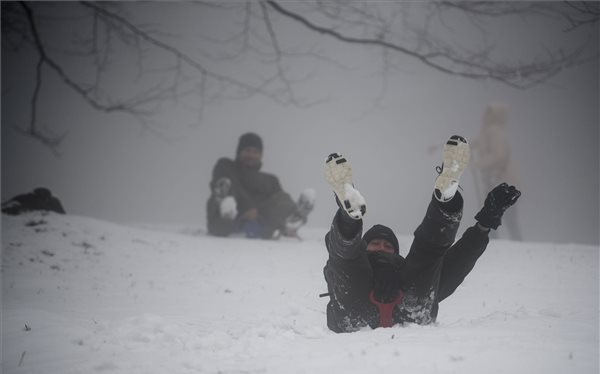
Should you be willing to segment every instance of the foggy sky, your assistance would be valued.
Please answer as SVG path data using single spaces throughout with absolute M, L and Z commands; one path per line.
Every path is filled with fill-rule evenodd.
M 389 225 L 398 234 L 411 234 L 421 221 L 430 197 L 441 155 L 426 153 L 430 144 L 441 144 L 455 132 L 469 138 L 477 136 L 485 106 L 496 99 L 505 102 L 510 110 L 509 135 L 523 194 L 517 208 L 524 238 L 531 241 L 598 244 L 599 172 L 598 61 L 564 72 L 546 84 L 527 90 L 518 90 L 492 82 L 479 82 L 442 74 L 407 59 L 400 72 L 389 77 L 383 82 L 377 71 L 372 51 L 331 41 L 329 46 L 342 57 L 347 68 L 340 69 L 330 65 L 310 66 L 316 77 L 300 85 L 303 95 L 329 99 L 321 104 L 305 107 L 281 106 L 262 96 L 240 101 L 222 102 L 209 106 L 200 118 L 196 108 L 185 106 L 167 107 L 157 118 L 155 126 L 169 133 L 169 140 L 143 130 L 131 117 L 96 112 L 55 80 L 44 87 L 41 124 L 69 132 L 57 157 L 37 142 L 18 133 L 11 126 L 27 120 L 28 102 L 16 95 L 31 89 L 33 60 L 30 55 L 2 56 L 2 200 L 40 186 L 47 186 L 60 198 L 68 213 L 117 222 L 148 222 L 205 227 L 205 205 L 210 193 L 208 185 L 212 168 L 218 157 L 233 157 L 239 134 L 252 130 L 261 135 L 265 144 L 263 170 L 278 175 L 284 189 L 295 198 L 306 186 L 317 189 L 317 205 L 307 224 L 313 227 L 328 227 L 336 208 L 332 195 L 322 176 L 322 165 L 330 152 L 342 152 L 353 164 L 355 185 L 367 199 L 366 229 L 377 222 Z M 479 208 L 471 172 L 467 170 L 461 180 L 466 203 L 461 231 L 474 222 L 473 217 Z M 520 31 L 544 35 L 544 29 Z M 244 74 L 245 66 L 237 66 L 235 74 Z

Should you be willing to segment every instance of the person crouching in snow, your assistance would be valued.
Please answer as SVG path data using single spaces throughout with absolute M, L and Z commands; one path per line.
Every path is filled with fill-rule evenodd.
M 483 207 L 475 216 L 477 222 L 466 230 L 460 239 L 454 242 L 462 216 L 463 199 L 458 189 L 459 179 L 470 158 L 469 144 L 464 137 L 453 135 L 446 143 L 443 150 L 443 164 L 435 182 L 434 191 L 423 220 L 414 233 L 414 239 L 406 258 L 399 255 L 398 240 L 391 229 L 382 225 L 375 225 L 362 236 L 363 226 L 362 218 L 366 212 L 365 198 L 353 186 L 351 164 L 343 157 L 335 152 L 327 158 L 324 173 L 335 194 L 338 207 L 330 229 L 325 238 L 329 257 L 324 270 L 330 300 L 327 305 L 327 325 L 333 332 L 350 332 L 366 327 L 389 327 L 395 324 L 409 323 L 426 324 L 435 322 L 438 312 L 438 304 L 453 293 L 473 268 L 477 260 L 487 247 L 489 230 L 498 228 L 504 211 L 516 202 L 521 194 L 515 187 L 502 183 L 489 192 Z
M 207 229 L 210 234 L 216 236 L 227 236 L 239 232 L 250 238 L 261 238 L 268 239 L 277 238 L 282 235 L 296 237 L 298 229 L 307 222 L 308 214 L 313 210 L 315 199 L 315 190 L 308 188 L 302 192 L 297 202 L 293 201 L 289 194 L 283 191 L 278 178 L 274 175 L 260 171 L 262 166 L 263 146 L 262 138 L 254 133 L 247 133 L 240 136 L 236 152 L 235 161 L 228 158 L 220 158 L 214 167 L 210 184 L 211 194 L 207 202 Z

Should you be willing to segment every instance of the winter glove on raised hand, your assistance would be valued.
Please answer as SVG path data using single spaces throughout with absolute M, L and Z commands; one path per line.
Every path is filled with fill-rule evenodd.
M 489 192 L 484 203 L 484 207 L 476 214 L 475 219 L 484 227 L 496 229 L 501 225 L 501 219 L 505 211 L 517 201 L 521 194 L 514 186 L 510 186 L 506 183 L 502 183 Z

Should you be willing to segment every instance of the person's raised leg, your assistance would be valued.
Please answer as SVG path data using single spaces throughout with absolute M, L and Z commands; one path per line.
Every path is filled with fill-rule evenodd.
M 366 326 L 376 327 L 376 313 L 372 310 L 376 307 L 369 302 L 368 296 L 372 286 L 372 270 L 366 254 L 366 245 L 362 238 L 362 218 L 366 211 L 365 199 L 353 185 L 351 164 L 342 156 L 338 154 L 330 154 L 325 164 L 324 175 L 326 180 L 333 190 L 338 207 L 332 223 L 330 231 L 326 234 L 325 241 L 329 255 L 327 263 L 323 270 L 327 282 L 330 300 L 327 306 L 327 316 L 328 326 L 332 331 L 339 332 L 353 331 Z M 372 320 L 368 316 L 375 316 Z
M 429 204 L 422 222 L 414 232 L 414 239 L 406 259 L 402 280 L 405 293 L 405 301 L 402 307 L 407 319 L 419 323 L 429 323 L 435 320 L 435 313 L 432 314 L 436 300 L 444 254 L 453 243 L 462 217 L 463 200 L 461 195 L 458 191 L 459 180 L 468 163 L 470 156 L 469 145 L 465 138 L 455 135 L 448 139 L 443 149 L 442 165 L 438 170 L 439 174 L 436 179 L 432 198 Z

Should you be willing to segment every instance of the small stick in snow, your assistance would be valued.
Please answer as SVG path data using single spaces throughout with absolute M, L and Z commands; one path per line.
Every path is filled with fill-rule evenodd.
M 18 365 L 19 368 L 22 365 L 26 352 L 27 351 L 23 351 L 22 355 L 21 355 Z

